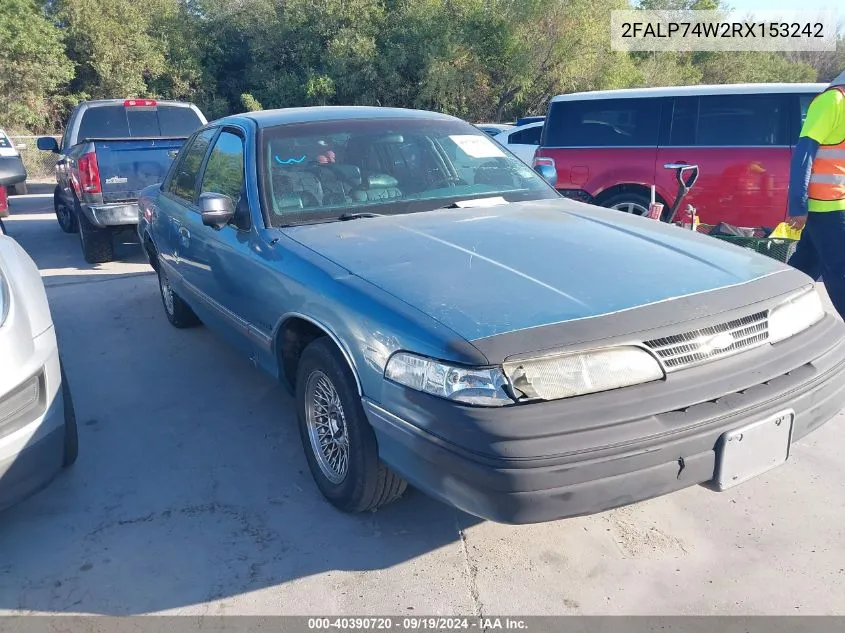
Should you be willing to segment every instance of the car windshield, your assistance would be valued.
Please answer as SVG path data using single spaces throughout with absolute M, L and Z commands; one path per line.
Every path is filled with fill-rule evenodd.
M 262 198 L 269 224 L 279 226 L 336 220 L 357 213 L 398 214 L 429 210 L 482 198 L 477 204 L 491 204 L 553 198 L 560 195 L 527 165 L 510 154 L 483 132 L 467 123 L 449 119 L 382 118 L 378 119 L 351 119 L 267 127 L 262 133 L 260 165 Z

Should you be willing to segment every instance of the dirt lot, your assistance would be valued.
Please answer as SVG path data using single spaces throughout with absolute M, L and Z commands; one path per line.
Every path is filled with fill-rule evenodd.
M 798 445 L 787 465 L 722 495 L 697 487 L 631 507 L 586 518 L 518 528 L 479 521 L 411 491 L 402 501 L 381 511 L 360 516 L 341 515 L 321 499 L 309 475 L 296 430 L 291 398 L 205 328 L 177 332 L 164 319 L 155 279 L 136 245 L 122 248 L 123 261 L 94 267 L 83 262 L 77 236 L 62 234 L 55 220 L 49 194 L 13 198 L 8 230 L 35 258 L 44 276 L 80 423 L 81 454 L 78 463 L 43 491 L 0 516 L 0 614 L 42 612 L 116 614 L 160 613 L 203 614 L 495 614 L 845 614 L 845 493 L 845 424 L 841 415 Z

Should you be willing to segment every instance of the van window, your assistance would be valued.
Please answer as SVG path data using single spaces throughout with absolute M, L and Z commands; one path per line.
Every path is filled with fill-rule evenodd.
M 96 138 L 162 137 L 187 137 L 204 124 L 193 108 L 169 105 L 160 105 L 154 108 L 125 107 L 120 104 L 114 105 L 92 107 L 84 111 L 77 136 L 78 140 Z
M 788 118 L 786 114 L 786 101 L 780 94 L 757 94 L 745 95 L 713 95 L 699 97 L 698 127 L 695 143 L 700 146 L 772 146 L 788 144 Z
M 543 145 L 551 147 L 618 147 L 657 146 L 658 126 L 660 111 L 660 100 L 655 98 L 627 98 L 607 100 L 560 101 L 551 104 Z
M 674 101 L 670 126 L 669 146 L 684 147 L 693 146 L 696 142 L 698 115 L 698 109 L 699 101 L 697 97 L 677 97 Z

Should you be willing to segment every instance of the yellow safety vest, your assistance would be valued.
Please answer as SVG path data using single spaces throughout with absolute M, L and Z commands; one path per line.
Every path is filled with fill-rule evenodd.
M 828 138 L 821 142 L 812 166 L 808 192 L 808 211 L 826 211 L 845 210 L 845 125 L 839 125 L 836 133 L 841 138 Z M 838 90 L 845 98 L 845 87 L 835 86 L 830 90 Z M 841 112 L 839 120 L 845 120 L 845 112 Z

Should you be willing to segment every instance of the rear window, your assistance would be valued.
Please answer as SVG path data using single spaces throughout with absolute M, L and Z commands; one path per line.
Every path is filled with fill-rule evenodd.
M 193 108 L 168 105 L 160 105 L 154 108 L 140 107 L 125 107 L 121 104 L 95 107 L 86 110 L 82 117 L 77 138 L 81 140 L 91 138 L 163 137 L 187 137 L 203 125 L 202 121 Z
M 545 135 L 543 145 L 551 147 L 616 147 L 657 146 L 658 137 L 660 102 L 656 99 L 621 99 L 605 100 L 561 101 L 552 103 L 545 127 Z
M 509 136 L 509 144 L 516 144 L 539 145 L 543 126 L 539 125 L 534 127 L 519 131 L 514 133 Z

